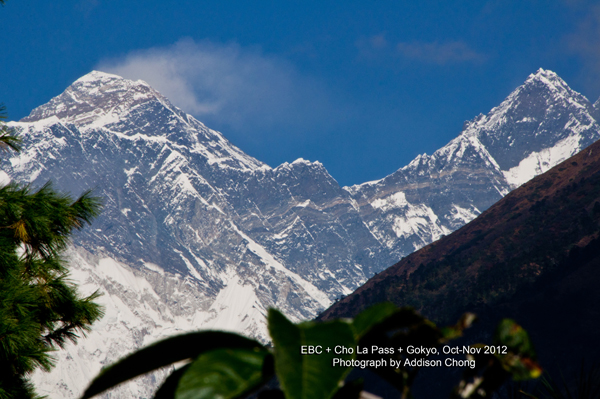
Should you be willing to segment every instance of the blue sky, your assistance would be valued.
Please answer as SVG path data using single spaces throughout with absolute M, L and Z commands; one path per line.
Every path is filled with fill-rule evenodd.
M 220 132 L 247 153 L 272 166 L 301 157 L 322 162 L 339 184 L 348 185 L 381 178 L 407 163 L 418 154 L 437 150 L 460 132 L 463 122 L 492 109 L 539 67 L 557 72 L 571 87 L 594 101 L 600 96 L 600 5 L 584 0 L 470 0 L 449 2 L 431 1 L 223 1 L 79 0 L 70 1 L 8 0 L 0 12 L 3 39 L 0 69 L 0 101 L 7 106 L 10 119 L 17 120 L 65 89 L 73 81 L 95 68 L 130 78 L 146 80 L 184 110 Z

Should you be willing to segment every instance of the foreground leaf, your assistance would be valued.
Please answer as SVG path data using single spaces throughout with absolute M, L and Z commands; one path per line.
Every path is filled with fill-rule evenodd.
M 270 356 L 269 352 L 257 348 L 256 350 L 244 349 L 219 349 L 202 354 L 188 368 L 181 378 L 174 399 L 228 399 L 235 398 L 249 391 L 270 376 L 263 376 L 263 365 L 266 356 Z
M 358 340 L 366 334 L 375 326 L 383 322 L 398 311 L 398 307 L 391 303 L 388 302 L 377 304 L 365 310 L 355 317 L 352 324 L 355 332 L 355 338 Z
M 260 343 L 237 334 L 217 331 L 204 331 L 180 335 L 160 341 L 136 352 L 103 370 L 94 380 L 85 392 L 82 399 L 89 398 L 130 379 L 176 362 L 188 359 L 193 359 L 202 353 L 220 348 L 238 348 L 267 350 Z
M 287 399 L 328 399 L 332 397 L 339 387 L 340 383 L 350 370 L 350 367 L 333 366 L 333 358 L 339 358 L 345 360 L 354 359 L 355 355 L 345 354 L 335 354 L 335 346 L 355 349 L 356 343 L 351 325 L 344 321 L 335 321 L 317 324 L 310 322 L 295 325 L 288 320 L 278 311 L 271 309 L 268 317 L 269 331 L 275 347 L 275 368 L 282 388 L 285 393 Z M 301 355 L 301 346 L 321 346 L 322 354 Z

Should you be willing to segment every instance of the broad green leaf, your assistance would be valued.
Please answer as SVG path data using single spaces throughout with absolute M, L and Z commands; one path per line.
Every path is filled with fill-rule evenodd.
M 180 379 L 175 395 L 175 399 L 230 399 L 238 397 L 252 389 L 268 377 L 263 375 L 263 364 L 266 356 L 270 356 L 268 351 L 257 348 L 255 350 L 247 349 L 218 349 L 201 354 L 188 368 Z
M 355 338 L 358 340 L 366 334 L 376 325 L 382 322 L 394 314 L 398 311 L 398 307 L 391 303 L 388 302 L 375 305 L 365 310 L 355 317 L 352 324 L 355 332 Z
M 333 359 L 350 360 L 355 358 L 355 354 L 336 354 L 334 349 L 349 348 L 355 352 L 356 343 L 351 325 L 347 322 L 339 320 L 317 324 L 312 322 L 307 322 L 296 325 L 287 320 L 278 310 L 270 309 L 268 317 L 269 331 L 274 344 L 275 368 L 279 380 L 287 399 L 330 399 L 339 387 L 339 384 L 352 368 L 339 365 L 333 366 Z M 322 354 L 300 354 L 303 346 L 307 348 L 311 347 L 315 348 L 320 347 Z
M 260 343 L 237 334 L 217 331 L 202 331 L 172 337 L 155 343 L 134 353 L 103 370 L 92 382 L 81 399 L 89 398 L 130 379 L 176 362 L 188 359 L 194 359 L 201 353 L 220 348 L 228 348 L 265 349 Z

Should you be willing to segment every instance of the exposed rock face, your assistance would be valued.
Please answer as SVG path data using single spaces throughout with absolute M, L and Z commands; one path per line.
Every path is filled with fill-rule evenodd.
M 10 123 L 24 137 L 23 151 L 2 161 L 3 176 L 38 187 L 51 179 L 59 190 L 76 194 L 93 187 L 105 200 L 104 213 L 75 239 L 70 253 L 76 279 L 88 288 L 101 287 L 108 314 L 88 339 L 60 354 L 58 370 L 49 375 L 36 375 L 35 380 L 51 397 L 76 397 L 99 369 L 137 347 L 178 331 L 205 328 L 236 330 L 266 340 L 265 311 L 276 306 L 294 320 L 312 318 L 336 299 L 353 291 L 369 277 L 414 251 L 465 224 L 514 188 L 600 138 L 600 127 L 594 118 L 596 109 L 552 72 L 540 70 L 487 115 L 466 123 L 463 133 L 429 157 L 425 153 L 383 180 L 341 188 L 320 163 L 301 159 L 272 168 L 247 155 L 227 141 L 225 137 L 180 110 L 145 83 L 95 71 L 77 80 L 62 94 L 36 109 L 20 122 Z M 160 375 L 134 383 L 114 394 L 120 397 L 145 397 L 158 382 Z M 85 362 L 87 372 L 76 371 Z

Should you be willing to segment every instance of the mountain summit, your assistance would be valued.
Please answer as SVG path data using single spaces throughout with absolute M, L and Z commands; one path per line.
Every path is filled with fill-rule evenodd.
M 28 117 L 21 120 L 25 122 L 33 122 L 54 116 L 65 122 L 70 122 L 82 126 L 92 122 L 102 123 L 105 118 L 107 122 L 125 114 L 142 104 L 151 101 L 158 100 L 165 105 L 169 103 L 167 99 L 144 82 L 140 80 L 134 82 L 115 75 L 97 71 L 92 71 L 77 80 L 61 94 L 42 106 L 35 108 Z
M 76 194 L 93 187 L 105 200 L 105 210 L 92 227 L 78 235 L 69 250 L 74 276 L 86 290 L 100 287 L 108 315 L 78 347 L 60 354 L 59 368 L 49 376 L 36 379 L 51 396 L 75 397 L 99 367 L 142 345 L 177 331 L 204 328 L 235 330 L 266 340 L 265 309 L 276 306 L 293 320 L 311 319 L 340 296 L 349 294 L 373 275 L 405 256 L 464 225 L 530 177 L 543 172 L 600 137 L 600 127 L 593 117 L 593 106 L 551 72 L 541 70 L 531 76 L 498 107 L 468 123 L 458 137 L 431 155 L 424 154 L 382 180 L 342 188 L 320 163 L 301 159 L 272 168 L 244 153 L 220 134 L 178 109 L 146 83 L 95 71 L 77 80 L 63 92 L 19 122 L 10 123 L 22 136 L 24 151 L 2 161 L 2 172 L 14 180 L 40 186 L 51 179 L 59 189 Z M 120 388 L 124 397 L 150 396 L 151 380 Z
M 598 139 L 598 123 L 594 117 L 594 107 L 585 97 L 569 88 L 565 82 L 553 72 L 541 69 L 529 76 L 525 83 L 514 91 L 500 106 L 493 109 L 488 115 L 470 123 L 464 133 L 477 136 L 498 164 L 512 188 L 516 187 L 583 149 Z
M 47 103 L 33 110 L 22 122 L 46 121 L 45 123 L 59 122 L 64 125 L 73 124 L 81 131 L 94 131 L 103 130 L 113 135 L 125 135 L 134 140 L 150 141 L 155 140 L 166 140 L 188 148 L 192 153 L 201 154 L 210 163 L 215 163 L 221 166 L 239 168 L 247 170 L 269 167 L 247 155 L 233 145 L 220 133 L 208 128 L 203 124 L 174 106 L 163 96 L 143 81 L 131 81 L 115 75 L 97 71 L 92 71 L 77 80 L 62 93 Z

